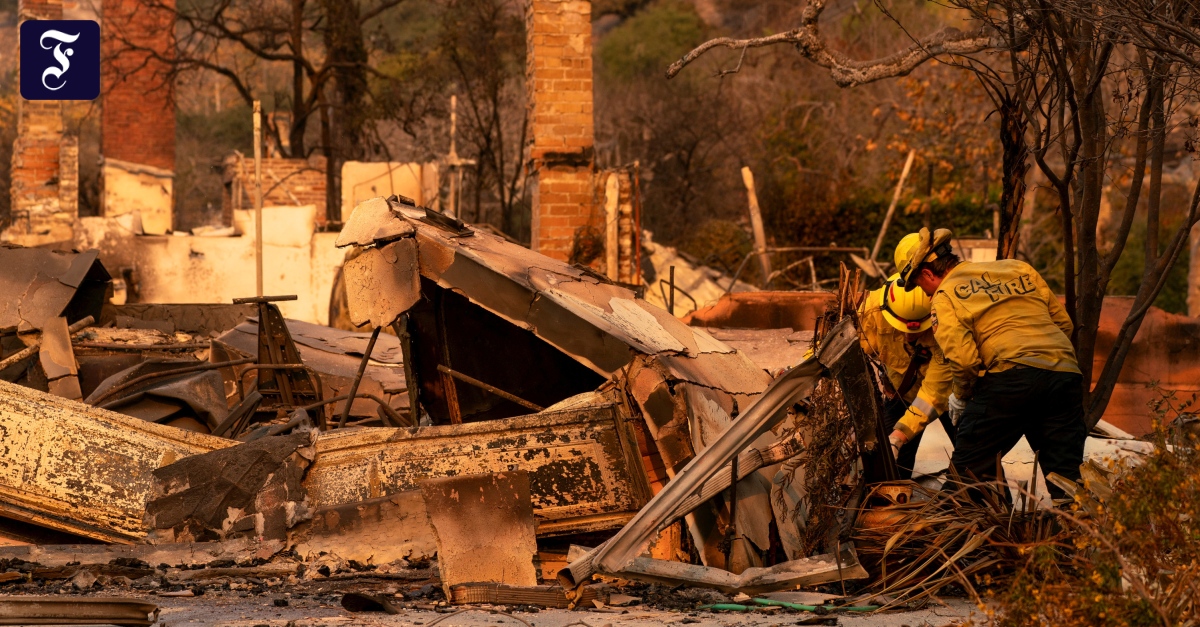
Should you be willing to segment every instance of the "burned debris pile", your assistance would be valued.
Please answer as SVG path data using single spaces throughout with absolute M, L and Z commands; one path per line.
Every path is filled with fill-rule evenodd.
M 500 237 L 393 196 L 361 202 L 336 241 L 349 252 L 343 271 L 349 317 L 370 332 L 351 332 L 285 319 L 276 304 L 289 296 L 251 297 L 226 305 L 105 304 L 108 275 L 94 254 L 3 247 L 0 376 L 0 534 L 3 583 L 29 590 L 110 583 L 168 594 L 201 594 L 206 584 L 264 592 L 321 581 L 327 590 L 362 593 L 346 606 L 379 608 L 436 601 L 578 608 L 614 603 L 613 585 L 636 583 L 715 590 L 708 601 L 814 586 L 886 596 L 889 604 L 915 603 L 986 570 L 997 560 L 999 506 L 963 512 L 959 501 L 898 478 L 880 419 L 883 400 L 879 377 L 860 347 L 853 314 L 854 283 L 845 279 L 839 293 L 781 297 L 774 307 L 760 294 L 734 294 L 682 321 L 600 274 L 541 256 Z M 413 588 L 405 598 L 378 596 L 380 583 Z M 913 531 L 893 549 L 884 549 L 905 525 Z

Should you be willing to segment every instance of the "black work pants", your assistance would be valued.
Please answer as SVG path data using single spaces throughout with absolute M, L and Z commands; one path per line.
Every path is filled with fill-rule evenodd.
M 1003 480 L 1003 469 L 997 477 L 998 459 L 1014 447 L 1023 435 L 1038 455 L 1039 465 L 1045 475 L 1053 472 L 1071 480 L 1079 479 L 1087 430 L 1083 419 L 1081 375 L 1026 367 L 986 375 L 977 381 L 973 396 L 968 400 L 959 421 L 952 464 L 964 481 L 971 481 L 971 476 L 980 481 Z M 1052 498 L 1063 498 L 1064 492 L 1052 484 L 1047 485 Z
M 896 460 L 900 479 L 911 479 L 914 473 L 915 459 L 925 431 L 924 429 L 901 447 Z M 907 411 L 909 405 L 897 399 L 886 404 L 887 423 L 885 433 L 891 433 L 895 426 Z M 955 440 L 955 427 L 951 421 L 948 413 L 942 413 L 938 418 L 953 444 Z

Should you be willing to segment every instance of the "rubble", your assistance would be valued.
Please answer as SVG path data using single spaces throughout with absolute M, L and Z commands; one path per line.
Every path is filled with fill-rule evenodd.
M 0 515 L 105 542 L 130 543 L 139 541 L 147 535 L 142 520 L 152 485 L 152 472 L 176 460 L 234 445 L 229 440 L 155 424 L 94 407 L 0 380 L 0 430 L 5 434 L 0 449 Z
M 5 269 L 0 275 L 0 293 L 7 295 L 0 305 L 0 332 L 24 333 L 42 330 L 49 320 L 62 316 L 72 325 L 90 314 L 95 319 L 100 319 L 100 310 L 105 299 L 110 276 L 98 259 L 99 252 L 94 250 L 81 253 L 67 253 L 38 248 L 26 248 L 8 245 L 0 247 L 0 266 Z
M 615 378 L 633 405 L 621 402 L 620 410 L 645 417 L 630 421 L 651 448 L 639 449 L 643 463 L 635 465 L 654 472 L 651 485 L 664 483 L 707 443 L 700 433 L 693 439 L 686 424 L 692 419 L 707 421 L 718 431 L 767 387 L 769 377 L 743 356 L 697 328 L 690 327 L 600 275 L 531 252 L 504 239 L 393 199 L 374 198 L 361 204 L 348 221 L 338 244 L 360 248 L 362 255 L 382 260 L 386 250 L 415 248 L 416 267 L 407 252 L 386 267 L 397 276 L 420 277 L 420 281 L 397 280 L 395 289 L 408 292 L 387 299 L 413 305 L 408 311 L 392 310 L 391 315 L 405 314 L 414 362 L 407 370 L 417 382 L 418 401 L 436 425 L 498 419 L 529 412 L 528 407 L 446 373 L 451 370 L 548 409 L 568 397 L 597 389 L 606 379 Z M 740 511 L 759 551 L 770 545 L 764 529 L 772 514 L 766 498 L 771 479 L 762 472 L 739 482 L 739 499 L 750 499 Z M 716 548 L 723 537 L 718 516 L 689 517 L 689 527 L 708 561 L 725 561 Z M 352 320 L 372 319 L 376 293 L 366 288 L 347 292 Z M 348 285 L 381 285 L 377 281 L 353 276 L 384 271 L 374 261 L 345 269 Z M 739 547 L 735 558 L 747 566 L 758 564 L 757 552 Z M 510 356 L 508 368 L 495 368 L 494 354 Z M 486 345 L 475 340 L 486 333 Z
M 881 396 L 875 373 L 859 346 L 851 305 L 859 289 L 848 275 L 835 293 L 733 292 L 679 319 L 601 274 L 533 253 L 509 240 L 394 196 L 361 202 L 336 238 L 349 251 L 343 272 L 349 319 L 367 331 L 346 331 L 285 318 L 279 306 L 292 296 L 245 297 L 230 305 L 103 305 L 80 295 L 106 284 L 108 274 L 93 255 L 52 256 L 57 278 L 28 280 L 50 295 L 44 316 L 15 318 L 4 353 L 23 367 L 0 385 L 0 516 L 63 538 L 54 543 L 0 524 L 0 538 L 39 543 L 0 549 L 0 586 L 81 594 L 111 588 L 182 600 L 219 592 L 335 594 L 346 610 L 401 612 L 461 606 L 529 606 L 609 611 L 636 603 L 687 611 L 815 611 L 828 605 L 764 599 L 768 592 L 829 585 L 887 597 L 855 608 L 918 602 L 1007 558 L 995 521 L 1035 510 L 967 510 L 917 485 L 896 483 L 894 462 L 880 430 Z M 1123 439 L 1110 447 L 1132 455 L 1145 443 Z M 1102 421 L 1107 438 L 1132 437 Z M 898 541 L 896 528 L 917 529 Z

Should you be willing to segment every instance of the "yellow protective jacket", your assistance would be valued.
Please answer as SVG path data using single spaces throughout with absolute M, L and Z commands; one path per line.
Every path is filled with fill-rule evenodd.
M 1073 326 L 1067 312 L 1036 270 L 1023 261 L 1009 259 L 986 262 L 962 262 L 947 273 L 932 299 L 934 334 L 952 368 L 955 394 L 963 398 L 967 397 L 976 378 L 986 372 L 998 373 L 1020 365 L 1054 371 L 1081 373 L 1070 338 Z
M 917 334 L 914 342 L 909 342 L 909 335 L 894 328 L 884 319 L 882 311 L 883 288 L 870 292 L 859 308 L 860 344 L 867 355 L 884 366 L 894 388 L 898 390 L 918 346 L 926 349 L 931 353 L 929 361 L 921 366 L 914 383 L 904 396 L 908 409 L 895 428 L 911 439 L 938 415 L 946 411 L 952 380 L 951 369 L 930 330 Z

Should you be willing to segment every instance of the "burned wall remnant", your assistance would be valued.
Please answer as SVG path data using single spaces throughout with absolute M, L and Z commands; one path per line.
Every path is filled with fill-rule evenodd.
M 0 429 L 5 435 L 0 449 L 0 515 L 107 542 L 130 543 L 144 539 L 143 512 L 152 490 L 152 471 L 181 458 L 230 446 L 232 441 L 159 425 L 68 400 L 0 380 Z
M 175 167 L 175 103 L 169 63 L 163 60 L 173 55 L 174 43 L 175 0 L 161 0 L 151 3 L 140 0 L 102 0 L 100 6 L 102 17 L 102 73 L 101 154 L 107 159 L 116 159 L 131 164 L 139 164 L 172 172 Z
M 71 241 L 72 225 L 78 216 L 78 137 L 64 133 L 63 101 L 33 101 L 17 98 L 17 137 L 13 144 L 11 179 L 11 223 L 0 236 L 0 240 L 30 246 Z M 63 20 L 63 5 L 61 0 L 21 0 L 18 4 L 18 20 Z
M 528 101 L 529 142 L 526 147 L 527 166 L 532 174 L 532 249 L 553 258 L 566 261 L 571 252 L 577 233 L 593 222 L 602 223 L 594 213 L 594 187 L 593 183 L 594 147 L 593 90 L 591 4 L 589 0 L 529 0 L 526 4 L 526 37 L 527 41 L 526 82 Z
M 315 155 L 307 159 L 275 157 L 263 157 L 262 162 L 263 206 L 292 207 L 312 205 L 315 209 L 315 224 L 324 225 L 328 221 L 327 202 L 326 157 Z M 234 222 L 234 210 L 253 209 L 255 183 L 253 158 L 248 159 L 239 154 L 225 158 L 223 177 L 226 192 L 223 196 L 223 223 L 231 226 Z

